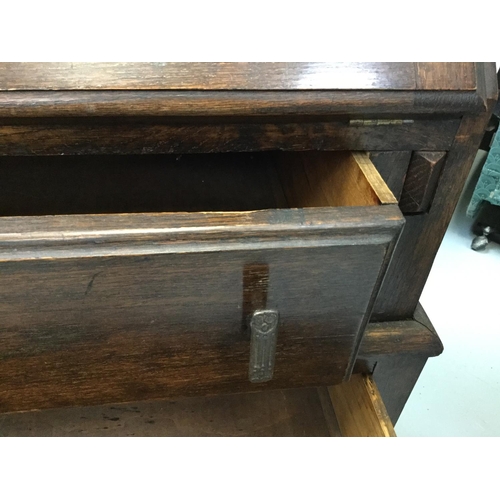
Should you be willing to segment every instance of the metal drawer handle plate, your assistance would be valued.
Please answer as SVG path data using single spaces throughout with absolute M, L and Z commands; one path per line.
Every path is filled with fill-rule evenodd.
M 258 310 L 253 313 L 250 323 L 251 335 L 250 355 L 249 376 L 250 382 L 258 383 L 272 380 L 274 369 L 277 338 L 277 332 L 279 320 L 279 313 L 275 310 Z

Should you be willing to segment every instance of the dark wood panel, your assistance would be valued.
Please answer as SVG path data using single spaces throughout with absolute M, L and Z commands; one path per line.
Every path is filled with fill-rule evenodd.
M 485 110 L 485 105 L 481 97 L 476 92 L 468 91 L 327 91 L 302 91 L 298 92 L 278 91 L 156 91 L 50 91 L 22 91 L 0 92 L 0 118 L 5 118 L 119 117 L 186 117 L 196 119 L 200 117 L 245 117 L 260 118 L 268 116 L 321 116 L 338 115 L 355 116 L 360 114 L 380 117 L 404 115 L 408 116 L 437 114 L 459 116 L 465 113 L 477 113 Z
M 391 355 L 381 356 L 376 359 L 376 364 L 373 376 L 381 395 L 393 425 L 395 426 L 413 389 L 428 359 L 427 355 L 409 354 L 403 354 L 399 355 Z
M 314 248 L 173 254 L 151 256 L 40 260 L 1 263 L 0 325 L 0 410 L 5 411 L 110 402 L 119 402 L 208 393 L 253 391 L 256 386 L 248 381 L 249 332 L 242 328 L 243 298 L 247 295 L 242 288 L 244 269 L 251 263 L 269 266 L 267 307 L 279 310 L 280 318 L 274 379 L 260 386 L 271 388 L 333 384 L 344 378 L 387 250 L 385 246 L 368 244 L 345 247 L 322 247 L 318 241 Z
M 0 155 L 37 155 L 92 154 L 195 153 L 284 149 L 291 150 L 375 150 L 447 150 L 451 145 L 460 122 L 454 119 L 446 120 L 416 120 L 412 123 L 377 126 L 352 126 L 345 122 L 265 124 L 257 123 L 191 125 L 187 124 L 100 124 L 96 122 L 74 124 L 0 125 Z
M 276 211 L 27 217 L 0 218 L 1 278 L 5 295 L 0 299 L 2 358 L 0 380 L 0 407 L 5 410 L 177 396 L 185 394 L 252 390 L 254 386 L 248 380 L 249 341 L 245 318 L 246 304 L 255 294 L 248 267 L 266 269 L 266 306 L 280 311 L 280 328 L 274 380 L 267 387 L 331 384 L 349 375 L 380 277 L 404 219 L 395 205 Z M 351 283 L 351 292 L 345 290 L 345 283 Z
M 341 436 L 333 411 L 325 412 L 317 389 L 311 388 L 260 392 L 249 394 L 227 395 L 152 402 L 139 402 L 127 404 L 62 409 L 0 415 L 0 437 L 28 436 L 71 436 L 75 437 L 98 436 L 194 436 L 198 437 L 247 436 L 320 437 Z
M 411 151 L 386 151 L 384 152 L 370 152 L 370 158 L 389 188 L 397 199 L 399 200 L 401 195 L 411 155 Z
M 474 63 L 454 63 L 448 62 L 432 63 L 416 62 L 417 70 L 416 80 L 417 84 L 417 88 L 425 90 L 431 89 L 452 90 L 459 88 L 464 89 L 476 89 L 476 72 Z
M 427 212 L 432 202 L 446 154 L 445 152 L 425 152 L 417 151 L 413 153 L 404 184 L 399 206 L 404 213 L 414 213 Z
M 426 360 L 428 356 L 438 355 L 443 350 L 439 338 L 426 327 L 417 321 L 369 324 L 361 346 L 359 358 L 355 370 L 370 374 L 377 360 L 383 360 L 386 353 L 393 353 L 392 358 L 398 355 L 402 359 L 409 359 L 413 357 Z M 385 391 L 383 397 L 387 404 L 392 418 L 395 412 L 391 412 L 391 408 L 398 407 L 400 412 L 413 386 L 409 388 L 406 384 L 407 392 L 402 395 L 396 391 Z M 387 382 L 381 382 L 383 388 L 385 383 L 397 384 L 397 380 L 401 381 L 400 386 L 403 390 L 403 381 L 407 380 L 402 369 L 401 373 L 389 371 L 387 377 Z M 205 394 L 217 392 L 231 392 L 234 388 L 222 385 L 216 389 L 208 390 L 201 386 L 200 394 Z M 54 344 L 61 350 L 65 349 L 65 343 L 72 342 L 72 338 L 66 338 L 63 331 L 60 340 Z M 37 351 L 29 348 L 19 360 L 35 356 Z M 212 350 L 202 355 L 206 363 L 210 363 Z M 196 393 L 196 383 L 193 387 L 188 386 L 185 390 L 186 394 Z M 385 362 L 380 365 L 378 377 L 384 372 Z M 105 358 L 109 360 L 112 355 L 112 349 L 107 350 Z M 93 402 L 106 401 L 106 398 L 93 397 Z M 58 406 L 57 400 L 48 402 L 48 406 Z M 41 341 L 47 343 L 46 348 L 50 350 L 47 337 Z M 63 401 L 62 406 L 74 404 L 69 401 Z M 8 394 L 0 392 L 3 401 Z M 254 385 L 244 390 L 257 390 Z M 31 397 L 37 397 L 35 388 Z M 109 378 L 111 366 L 106 371 Z M 52 389 L 57 393 L 57 386 Z M 39 394 L 38 398 L 45 396 Z M 387 366 L 393 366 L 390 362 Z M 398 401 L 393 403 L 394 398 Z M 14 405 L 13 409 L 19 408 Z M 26 386 L 23 391 L 27 391 Z M 147 393 L 142 394 L 146 397 Z
M 274 63 L 242 62 L 185 63 L 181 62 L 137 63 L 107 63 L 64 62 L 60 63 L 0 63 L 0 90 L 47 90 L 70 89 L 108 89 L 112 90 L 129 89 L 188 89 L 211 90 L 259 90 L 338 89 L 389 89 L 400 90 L 416 88 L 414 63 L 355 62 L 351 63 L 335 62 L 278 62 Z
M 411 318 L 418 302 L 440 244 L 453 213 L 467 176 L 476 154 L 491 113 L 497 99 L 496 75 L 493 67 L 489 64 L 477 64 L 483 87 L 478 88 L 478 92 L 484 93 L 488 106 L 488 111 L 478 116 L 467 116 L 463 118 L 454 142 L 446 158 L 431 208 L 427 214 L 412 215 L 406 216 L 406 224 L 395 251 L 384 282 L 376 303 L 372 319 L 378 321 Z M 480 80 L 478 75 L 478 85 Z
M 361 349 L 354 371 L 358 373 L 372 373 L 392 422 L 395 425 L 429 357 L 437 356 L 443 352 L 443 346 L 434 328 L 422 307 L 418 304 L 412 321 L 382 323 L 374 323 L 370 324 Z M 377 341 L 388 342 L 383 348 Z M 399 336 L 393 332 L 400 327 Z M 378 328 L 382 328 L 380 332 L 376 332 Z

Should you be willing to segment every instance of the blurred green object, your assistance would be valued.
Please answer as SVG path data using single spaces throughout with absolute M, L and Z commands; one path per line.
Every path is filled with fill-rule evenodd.
M 486 201 L 494 205 L 500 205 L 500 128 L 495 134 L 485 163 L 482 170 L 467 210 L 468 217 L 475 217 L 478 213 L 480 208 L 484 201 Z

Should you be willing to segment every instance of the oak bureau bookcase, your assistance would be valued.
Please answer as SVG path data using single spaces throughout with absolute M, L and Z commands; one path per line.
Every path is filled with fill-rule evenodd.
M 497 97 L 495 66 L 491 63 L 0 63 L 0 413 L 49 408 L 311 388 L 323 402 L 325 394 L 348 405 L 361 385 L 371 394 L 380 393 L 392 423 L 396 422 L 427 359 L 442 352 L 442 344 L 418 302 L 437 251 L 451 217 Z M 338 393 L 349 386 L 352 396 Z

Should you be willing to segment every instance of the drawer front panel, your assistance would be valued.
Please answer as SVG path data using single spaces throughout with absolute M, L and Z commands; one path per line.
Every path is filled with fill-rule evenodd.
M 195 239 L 201 228 L 178 228 L 191 243 L 171 247 L 158 236 L 150 245 L 134 247 L 129 240 L 138 230 L 108 230 L 105 236 L 94 236 L 94 256 L 76 257 L 90 240 L 82 237 L 64 238 L 40 249 L 40 233 L 23 234 L 24 242 L 0 253 L 0 315 L 0 411 L 104 402 L 159 398 L 182 394 L 248 391 L 264 386 L 279 387 L 336 383 L 346 377 L 383 267 L 402 223 L 395 206 L 373 207 L 379 216 L 365 217 L 372 207 L 331 209 L 331 222 L 319 224 L 321 210 L 300 210 L 284 225 L 277 222 L 273 238 L 254 246 L 251 224 L 223 228 L 234 236 L 234 244 L 221 251 L 218 243 Z M 249 382 L 250 332 L 248 322 L 255 309 L 265 307 L 280 312 L 274 373 L 272 381 L 257 385 Z M 299 243 L 290 237 L 291 228 L 304 232 L 298 221 L 319 233 Z M 103 243 L 112 231 L 114 243 Z M 101 255 L 114 248 L 115 256 Z M 317 227 L 311 226 L 309 219 L 317 220 Z M 170 229 L 169 241 L 176 240 Z M 9 247 L 7 236 L 2 247 Z M 72 217 L 53 217 L 66 221 Z M 109 221 L 120 216 L 108 216 Z

